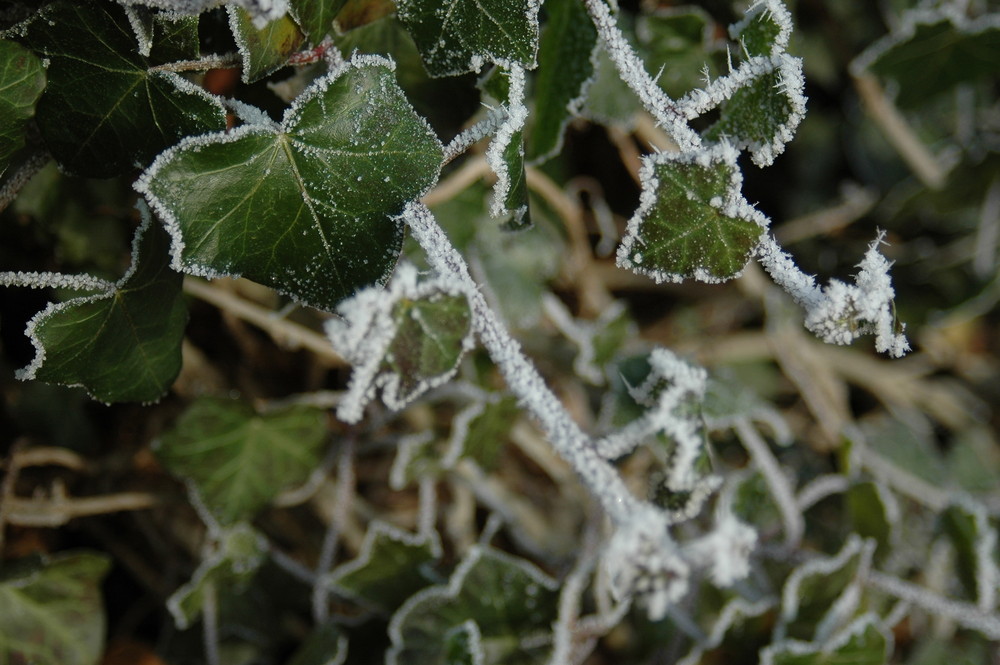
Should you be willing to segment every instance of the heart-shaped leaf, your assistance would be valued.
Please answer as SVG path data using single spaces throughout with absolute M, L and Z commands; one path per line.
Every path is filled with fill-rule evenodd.
M 289 14 L 269 22 L 261 28 L 256 27 L 253 18 L 246 10 L 230 5 L 227 9 L 229 17 L 230 27 L 238 47 L 242 62 L 242 81 L 247 82 L 254 82 L 285 66 L 290 56 L 297 51 L 305 41 L 305 36 Z
M 156 70 L 147 58 L 139 53 L 134 33 L 120 6 L 109 2 L 70 2 L 62 0 L 44 7 L 26 28 L 24 42 L 37 53 L 48 59 L 48 84 L 37 106 L 37 121 L 47 146 L 62 167 L 74 173 L 94 177 L 107 177 L 120 174 L 138 165 L 146 165 L 161 151 L 186 136 L 225 128 L 225 115 L 221 104 L 205 92 L 174 73 Z
M 41 62 L 28 50 L 14 42 L 0 39 L 0 103 L 0 177 L 4 174 L 14 153 L 24 145 L 24 128 L 27 120 L 34 115 L 36 103 L 46 84 L 46 74 Z
M 666 153 L 654 154 L 644 158 L 640 174 L 643 186 L 639 209 L 629 222 L 626 236 L 618 251 L 618 265 L 649 276 L 658 282 L 677 281 L 690 277 L 708 282 L 717 282 L 737 276 L 742 270 L 764 231 L 767 219 L 747 203 L 741 194 L 742 176 L 736 163 L 737 152 L 726 144 L 694 156 Z
M 329 34 L 334 33 L 333 22 L 339 12 L 348 0 L 290 0 L 289 11 L 295 18 L 310 43 L 317 45 Z
M 223 525 L 250 519 L 283 490 L 305 482 L 319 464 L 326 437 L 326 417 L 322 410 L 301 406 L 259 415 L 246 403 L 232 400 L 206 398 L 194 402 L 179 419 L 174 428 L 163 436 L 158 445 L 157 454 L 171 472 L 191 482 L 210 513 Z
M 393 63 L 375 56 L 359 56 L 350 63 L 313 83 L 298 99 L 279 125 L 247 125 L 231 132 L 191 138 L 163 154 L 136 184 L 173 235 L 174 265 L 180 270 L 207 276 L 242 275 L 275 288 L 309 304 L 329 310 L 359 289 L 386 280 L 398 256 L 403 233 L 400 223 L 393 218 L 406 202 L 420 197 L 437 179 L 443 148 L 425 121 L 413 111 L 393 78 Z
M 422 55 L 426 69 L 431 76 L 449 76 L 479 70 L 488 62 L 500 64 L 518 63 L 530 69 L 534 67 L 538 45 L 538 12 L 540 3 L 536 0 L 397 0 L 400 18 L 413 37 Z
M 147 213 L 133 241 L 132 266 L 114 287 L 104 292 L 51 304 L 31 319 L 26 331 L 36 349 L 36 355 L 31 364 L 18 372 L 18 379 L 27 380 L 36 379 L 52 383 L 83 386 L 93 398 L 106 402 L 136 401 L 149 402 L 159 399 L 177 376 L 181 365 L 181 345 L 187 314 L 181 290 L 182 276 L 168 268 L 168 237 L 160 227 L 153 226 Z

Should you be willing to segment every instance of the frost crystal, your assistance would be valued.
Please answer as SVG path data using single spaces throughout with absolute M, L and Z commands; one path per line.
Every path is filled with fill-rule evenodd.
M 520 141 L 520 133 L 524 127 L 528 113 L 525 104 L 525 72 L 523 66 L 511 62 L 509 70 L 509 92 L 507 106 L 507 117 L 500 126 L 486 153 L 486 159 L 489 166 L 497 175 L 490 212 L 493 217 L 502 217 L 508 213 L 506 205 L 515 181 L 521 175 L 511 173 L 511 164 L 504 156 L 512 141 Z M 526 206 L 521 206 L 513 211 L 512 225 L 516 227 L 520 225 L 527 211 Z M 523 159 L 523 145 L 517 147 Z
M 196 15 L 224 4 L 228 0 L 119 0 L 126 5 L 142 5 L 164 10 L 182 15 Z M 288 0 L 233 0 L 233 4 L 243 7 L 252 17 L 256 28 L 261 29 L 269 22 L 279 19 L 285 15 L 288 10 Z

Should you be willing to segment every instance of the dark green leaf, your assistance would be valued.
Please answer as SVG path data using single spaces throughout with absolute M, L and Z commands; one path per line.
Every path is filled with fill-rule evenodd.
M 516 421 L 519 411 L 517 400 L 511 395 L 486 404 L 468 424 L 461 455 L 475 460 L 478 465 L 485 470 L 493 469 L 507 439 L 508 433 Z
M 305 36 L 291 17 L 287 15 L 269 22 L 262 29 L 255 26 L 253 18 L 246 10 L 230 5 L 227 9 L 229 13 L 230 26 L 240 52 L 243 67 L 242 78 L 244 82 L 254 82 L 285 66 L 290 56 L 298 51 L 305 41 Z
M 656 281 L 677 281 L 691 277 L 711 283 L 738 276 L 764 231 L 765 219 L 744 200 L 740 192 L 742 177 L 736 163 L 736 150 L 721 146 L 710 153 L 710 159 L 694 160 L 666 152 L 645 157 L 641 173 L 643 191 L 639 210 L 629 223 L 626 237 L 618 252 L 618 265 L 649 276 Z
M 579 114 L 586 98 L 586 90 L 594 74 L 592 55 L 597 45 L 597 33 L 581 0 L 546 0 L 544 7 L 548 18 L 541 35 L 538 57 L 538 67 L 535 87 L 533 123 L 526 146 L 527 158 L 533 162 L 541 162 L 559 152 L 565 127 L 573 116 Z
M 955 568 L 967 595 L 971 598 L 981 601 L 984 594 L 989 598 L 993 597 L 998 576 L 997 563 L 997 530 L 990 522 L 985 508 L 970 501 L 950 505 L 941 516 L 943 530 L 953 544 L 957 558 Z
M 285 665 L 340 665 L 345 661 L 348 648 L 347 639 L 339 625 L 329 622 L 315 627 L 300 647 Z
M 171 472 L 192 482 L 209 511 L 223 525 L 250 519 L 283 490 L 303 483 L 320 463 L 326 438 L 326 416 L 322 410 L 303 406 L 298 406 L 270 413 L 258 414 L 246 403 L 232 400 L 204 398 L 194 402 L 181 416 L 173 429 L 165 434 L 159 444 L 157 454 Z
M 149 163 L 157 154 L 183 137 L 225 128 L 225 116 L 222 106 L 201 89 L 172 73 L 151 69 L 149 60 L 138 53 L 135 37 L 120 6 L 110 3 L 60 1 L 44 7 L 27 28 L 24 40 L 28 46 L 49 60 L 47 88 L 38 103 L 36 117 L 44 139 L 57 161 L 68 171 L 93 177 L 109 177 Z
M 207 595 L 214 595 L 216 604 L 221 594 L 237 594 L 243 591 L 265 560 L 268 547 L 266 538 L 247 524 L 239 523 L 216 534 L 213 549 L 201 562 L 191 579 L 167 599 L 167 606 L 178 628 L 187 629 L 201 615 L 205 605 Z
M 182 276 L 168 268 L 168 238 L 161 228 L 152 224 L 147 215 L 133 242 L 132 267 L 114 288 L 105 293 L 75 298 L 50 306 L 32 319 L 26 331 L 37 350 L 34 361 L 18 374 L 23 380 L 35 379 L 58 384 L 83 386 L 93 398 L 106 402 L 135 401 L 148 402 L 157 400 L 164 394 L 181 369 L 181 345 L 187 314 L 181 291 Z
M 348 0 L 290 0 L 290 11 L 295 18 L 311 44 L 318 45 L 328 35 L 333 33 L 333 22 L 339 12 Z
M 1000 28 L 990 15 L 978 21 L 957 23 L 951 16 L 915 12 L 907 15 L 902 27 L 894 34 L 877 43 L 859 57 L 857 63 L 878 75 L 892 79 L 898 83 L 897 104 L 910 108 L 922 105 L 927 100 L 965 82 L 993 79 L 1000 75 Z
M 6 664 L 57 665 L 97 665 L 104 647 L 106 622 L 99 584 L 111 565 L 105 556 L 88 552 L 67 552 L 52 557 L 4 563 L 0 583 L 0 661 Z
M 180 16 L 167 13 L 156 13 L 152 20 L 152 46 L 150 58 L 153 62 L 162 63 L 196 59 L 200 56 L 199 29 L 199 16 Z
M 446 657 L 468 653 L 478 631 L 481 650 L 489 655 L 489 663 L 496 665 L 541 665 L 547 662 L 551 649 L 551 625 L 555 618 L 558 596 L 556 583 L 526 561 L 491 549 L 475 546 L 459 566 L 448 585 L 426 589 L 408 600 L 393 617 L 389 627 L 393 645 L 387 657 L 391 665 L 420 665 L 449 662 Z M 466 637 L 454 638 L 467 622 L 474 623 L 476 629 L 465 629 Z
M 385 281 L 395 263 L 402 238 L 401 225 L 391 217 L 435 183 L 442 158 L 442 147 L 425 122 L 414 112 L 394 81 L 391 62 L 368 56 L 315 82 L 286 114 L 281 125 L 249 125 L 231 132 L 193 138 L 164 153 L 136 186 L 148 198 L 174 237 L 175 262 L 190 272 L 203 275 L 240 274 L 280 290 L 317 307 L 329 309 L 364 286 Z
M 24 130 L 26 122 L 34 115 L 36 103 L 46 84 L 46 74 L 41 62 L 31 52 L 12 41 L 0 40 L 0 177 L 5 173 L 11 158 L 24 144 Z
M 367 607 L 386 613 L 394 612 L 404 601 L 418 591 L 438 581 L 438 576 L 434 574 L 432 566 L 441 557 L 440 545 L 436 540 L 407 533 L 381 522 L 375 522 L 369 528 L 360 552 L 357 558 L 341 565 L 331 572 L 328 583 L 335 590 L 357 600 Z
M 887 495 L 888 490 L 871 481 L 853 484 L 845 494 L 847 512 L 854 526 L 854 531 L 864 538 L 873 538 L 877 544 L 876 555 L 881 561 L 891 550 L 894 521 L 894 514 L 898 520 L 898 506 L 894 512 L 886 503 L 893 499 Z
M 749 57 L 775 55 L 787 48 L 791 31 L 791 18 L 783 2 L 772 0 L 768 2 L 757 2 L 752 4 L 743 20 L 729 28 L 729 32 L 731 37 L 740 44 L 740 56 Z
M 421 53 L 427 71 L 433 76 L 446 76 L 480 70 L 485 63 L 517 62 L 528 68 L 534 67 L 538 45 L 538 4 L 530 0 L 399 0 L 397 4 L 400 18 L 413 37 Z

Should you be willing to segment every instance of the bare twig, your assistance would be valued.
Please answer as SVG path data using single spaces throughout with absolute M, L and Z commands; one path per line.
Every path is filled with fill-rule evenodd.
M 477 181 L 492 173 L 484 157 L 480 155 L 469 159 L 447 177 L 438 183 L 436 187 L 423 197 L 422 202 L 428 206 L 434 206 L 449 200 Z
M 6 473 L 0 487 L 0 553 L 2 553 L 5 540 L 5 526 L 8 521 L 17 481 L 21 466 L 18 454 L 25 446 L 27 441 L 23 438 L 18 438 L 11 446 L 8 458 Z
M 13 497 L 5 501 L 7 522 L 21 526 L 48 527 L 56 527 L 61 526 L 76 518 L 126 511 L 145 510 L 165 503 L 165 497 L 156 494 L 141 492 L 124 492 L 93 497 L 77 498 L 66 497 L 59 494 L 51 498 L 25 498 Z
M 313 617 L 316 624 L 321 624 L 327 620 L 330 589 L 325 580 L 332 566 L 336 555 L 338 542 L 346 524 L 356 490 L 356 481 L 354 471 L 355 438 L 353 434 L 345 438 L 339 455 L 337 477 L 337 505 L 323 539 L 319 558 L 315 572 L 316 581 L 313 586 L 311 596 Z

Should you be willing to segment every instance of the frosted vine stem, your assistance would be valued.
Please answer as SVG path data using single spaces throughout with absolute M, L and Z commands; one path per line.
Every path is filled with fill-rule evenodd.
M 644 106 L 677 144 L 680 150 L 685 152 L 700 150 L 702 143 L 698 134 L 688 125 L 687 120 L 676 104 L 656 83 L 646 70 L 643 61 L 635 52 L 622 33 L 605 0 L 584 0 L 588 12 L 611 60 L 615 65 L 623 81 L 632 89 Z

